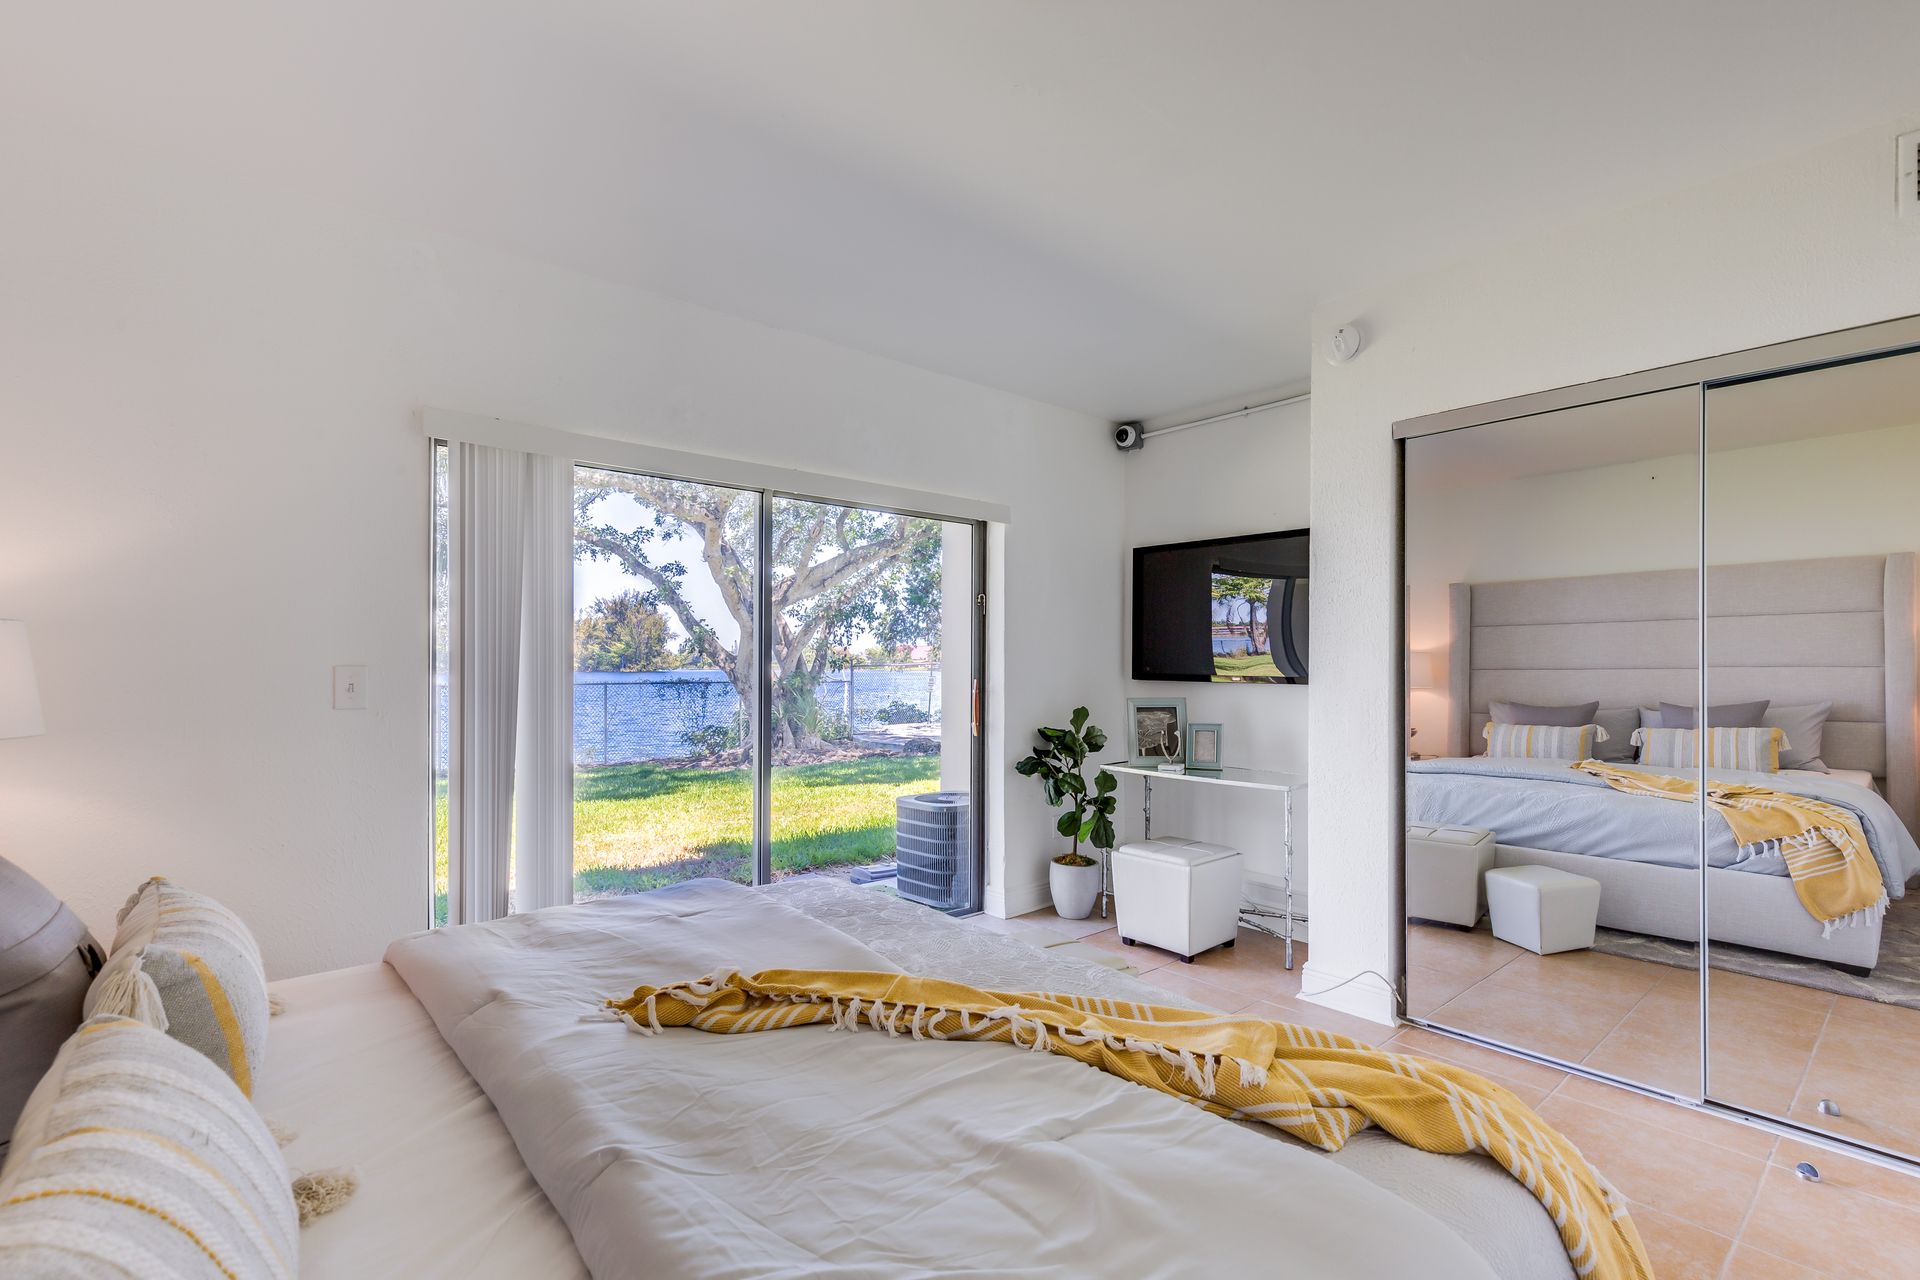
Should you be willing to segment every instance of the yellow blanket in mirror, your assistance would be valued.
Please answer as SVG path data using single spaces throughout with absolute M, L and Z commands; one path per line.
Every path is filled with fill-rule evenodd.
M 1889 895 L 1859 819 L 1844 807 L 1766 787 L 1708 780 L 1706 802 L 1726 820 L 1743 852 L 1753 855 L 1776 852 L 1782 855 L 1800 901 L 1829 936 L 1834 928 L 1878 923 L 1887 909 Z M 1589 758 L 1572 766 L 1600 778 L 1620 792 L 1690 802 L 1697 796 L 1694 780 L 1622 769 Z

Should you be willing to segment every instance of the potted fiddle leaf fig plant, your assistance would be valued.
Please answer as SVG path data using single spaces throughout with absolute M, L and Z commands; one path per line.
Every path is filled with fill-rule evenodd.
M 1110 772 L 1099 770 L 1090 785 L 1084 774 L 1087 757 L 1106 746 L 1106 734 L 1090 722 L 1087 707 L 1074 710 L 1069 728 L 1043 727 L 1037 731 L 1040 740 L 1030 755 L 1015 764 L 1018 774 L 1040 778 L 1049 805 L 1064 808 L 1055 829 L 1073 842 L 1070 850 L 1053 857 L 1049 870 L 1050 889 L 1057 914 L 1066 919 L 1084 919 L 1090 914 L 1101 890 L 1100 861 L 1080 851 L 1083 842 L 1097 850 L 1111 850 L 1116 839 L 1112 819 L 1117 803 L 1117 781 Z

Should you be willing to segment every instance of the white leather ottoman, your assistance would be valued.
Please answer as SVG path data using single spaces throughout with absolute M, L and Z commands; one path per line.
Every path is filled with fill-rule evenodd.
M 1142 942 L 1178 954 L 1184 962 L 1215 946 L 1233 946 L 1236 938 L 1242 890 L 1242 853 L 1229 847 L 1173 837 L 1125 844 L 1111 855 L 1118 935 L 1127 946 Z
M 1496 868 L 1483 877 L 1494 936 L 1542 955 L 1592 947 L 1594 941 L 1601 887 L 1597 880 L 1546 866 L 1528 865 Z
M 1484 875 L 1495 866 L 1495 838 L 1490 831 L 1468 827 L 1409 823 L 1406 829 L 1405 911 L 1409 917 L 1474 929 L 1485 910 Z

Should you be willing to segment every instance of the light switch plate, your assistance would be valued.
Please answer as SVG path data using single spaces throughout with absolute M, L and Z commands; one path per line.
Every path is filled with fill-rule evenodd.
M 335 710 L 363 710 L 367 708 L 367 667 L 363 665 L 338 665 L 333 667 L 333 694 L 332 705 Z
M 1904 218 L 1920 218 L 1920 131 L 1914 131 L 1900 136 L 1897 140 L 1897 202 L 1899 215 Z

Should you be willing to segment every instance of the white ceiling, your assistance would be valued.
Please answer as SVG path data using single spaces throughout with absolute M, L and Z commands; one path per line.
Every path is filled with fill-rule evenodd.
M 1402 0 L 1314 4 L 1245 0 L 341 0 L 285 6 L 244 0 L 9 5 L 0 46 L 0 116 L 230 169 L 235 179 L 286 181 L 354 211 L 466 238 L 1110 418 L 1143 417 L 1288 384 L 1308 375 L 1309 304 L 1810 146 L 1912 109 L 1920 3 L 1769 0 Z

